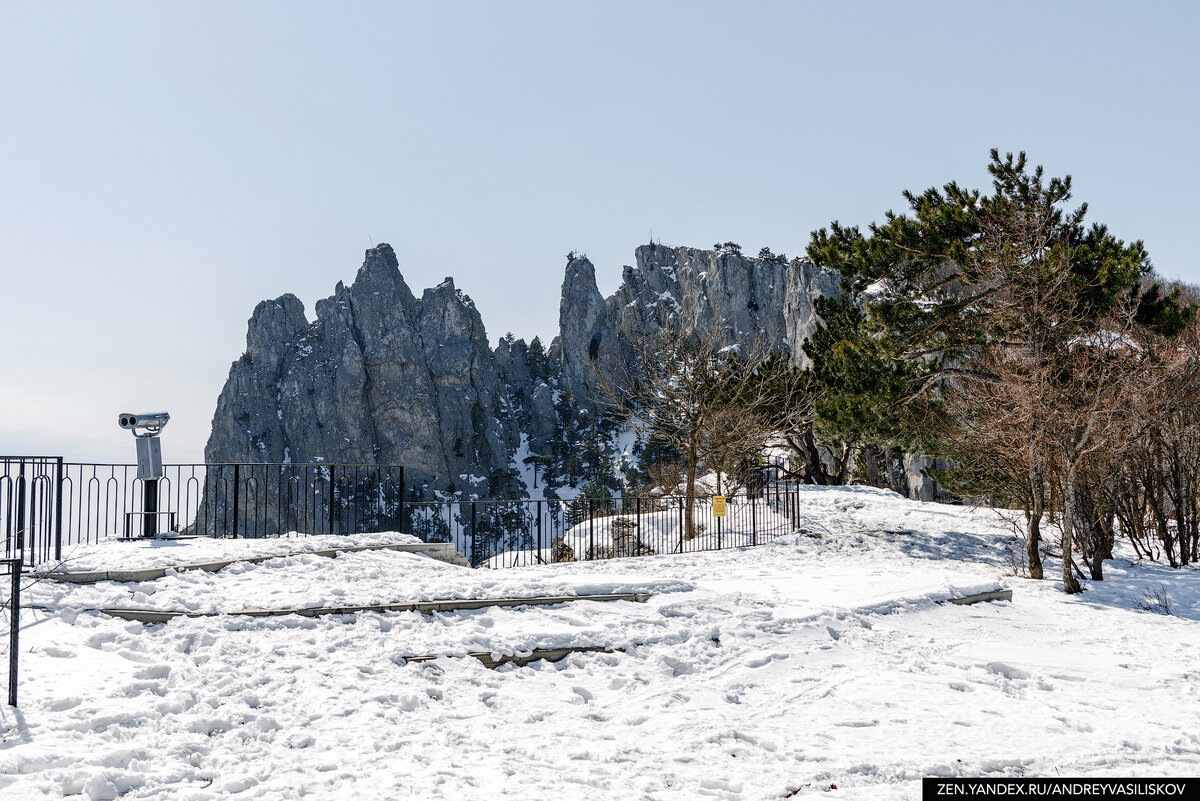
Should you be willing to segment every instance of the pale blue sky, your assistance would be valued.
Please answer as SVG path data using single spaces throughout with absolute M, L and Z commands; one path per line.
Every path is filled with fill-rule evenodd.
M 391 242 L 414 293 L 450 274 L 478 305 L 491 335 L 554 336 L 565 252 L 580 249 L 595 261 L 602 292 L 612 292 L 635 246 L 650 240 L 701 246 L 728 240 L 798 255 L 813 229 L 834 220 L 863 224 L 900 205 L 899 191 L 955 180 L 982 187 L 988 148 L 1024 149 L 1053 174 L 1072 173 L 1078 196 L 1122 238 L 1143 238 L 1162 273 L 1200 283 L 1195 241 L 1200 15 L 1190 3 L 380 3 L 2 3 L 0 11 L 0 254 L 3 306 L 0 328 L 0 452 L 58 452 L 72 459 L 131 460 L 134 446 L 114 422 L 118 411 L 170 410 L 163 451 L 167 461 L 198 461 L 228 366 L 244 349 L 245 322 L 258 300 L 293 291 L 308 307 L 353 275 L 370 243 Z

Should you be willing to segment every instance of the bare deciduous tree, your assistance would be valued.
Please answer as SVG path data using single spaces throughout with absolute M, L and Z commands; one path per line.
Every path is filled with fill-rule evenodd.
M 756 379 L 770 357 L 762 343 L 735 343 L 714 323 L 700 319 L 696 313 L 683 309 L 664 312 L 656 325 L 644 331 L 623 333 L 633 358 L 609 371 L 594 371 L 604 402 L 645 437 L 654 436 L 673 445 L 680 455 L 685 497 L 685 537 L 695 537 L 694 512 L 698 476 L 703 469 L 715 471 L 718 494 L 738 463 L 759 456 L 771 432 L 765 383 Z

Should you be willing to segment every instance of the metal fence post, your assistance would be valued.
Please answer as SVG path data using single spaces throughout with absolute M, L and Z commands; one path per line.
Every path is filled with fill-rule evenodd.
M 398 507 L 399 523 L 397 530 L 403 534 L 406 520 L 405 519 L 405 512 L 404 495 L 405 491 L 404 478 L 404 469 L 400 466 L 399 473 L 399 500 Z M 409 525 L 409 530 L 411 533 L 411 525 Z
M 537 560 L 539 564 L 544 563 L 544 559 L 542 554 L 543 548 L 542 521 L 542 507 L 543 501 L 540 500 L 536 502 L 537 526 Z
M 25 459 L 20 459 L 17 480 L 15 484 L 16 496 L 16 532 L 15 553 L 18 558 L 23 557 L 25 542 L 26 511 L 25 504 Z
M 684 546 L 684 519 L 683 498 L 679 498 L 679 547 L 678 552 L 683 554 Z
M 588 498 L 589 528 L 589 547 L 588 560 L 595 559 L 594 532 L 594 507 L 592 498 Z
M 752 536 L 752 546 L 757 545 L 756 526 L 756 510 L 757 504 L 756 499 L 751 499 Z
M 234 464 L 234 490 L 233 513 L 233 538 L 237 538 L 239 534 L 239 517 L 240 495 L 240 464 Z
M 717 548 L 718 550 L 722 549 L 722 527 L 723 517 L 716 517 L 717 543 Z
M 335 490 L 335 471 L 333 465 L 329 469 L 329 484 L 328 501 L 329 505 L 328 524 L 328 534 L 334 534 L 335 516 L 335 499 L 336 495 Z
M 11 562 L 10 626 L 9 663 L 9 681 L 8 704 L 15 708 L 17 703 L 19 643 L 20 578 L 22 567 L 22 558 L 19 552 L 17 558 Z
M 477 566 L 480 562 L 480 546 L 477 528 L 477 516 L 476 501 L 471 501 L 471 525 L 472 547 L 472 562 L 473 566 Z
M 64 478 L 63 471 L 63 457 L 56 457 L 56 477 L 54 527 L 55 561 L 60 563 L 62 559 L 62 499 Z

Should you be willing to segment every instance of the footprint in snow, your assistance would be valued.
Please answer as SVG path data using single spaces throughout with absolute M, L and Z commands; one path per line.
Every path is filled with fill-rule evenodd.
M 169 676 L 171 669 L 169 665 L 165 664 L 155 664 L 144 667 L 135 671 L 133 675 L 135 679 L 147 680 L 156 679 L 164 679 Z
M 1010 680 L 1027 679 L 1031 678 L 1031 674 L 1023 669 L 1001 662 L 990 662 L 984 667 L 988 672 L 1002 676 Z
M 78 697 L 68 696 L 49 701 L 46 705 L 47 709 L 54 712 L 62 712 L 74 708 L 82 703 L 82 699 Z
M 762 667 L 776 660 L 783 660 L 788 658 L 787 654 L 772 653 L 761 657 L 752 658 L 745 661 L 745 666 L 752 668 L 757 668 Z
M 56 658 L 73 658 L 77 656 L 75 651 L 65 648 L 61 648 L 54 646 L 47 646 L 39 650 L 45 655 Z

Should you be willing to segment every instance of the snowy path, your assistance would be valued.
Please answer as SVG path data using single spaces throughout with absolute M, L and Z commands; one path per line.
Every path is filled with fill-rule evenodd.
M 350 554 L 333 560 L 301 555 L 209 574 L 171 576 L 141 585 L 36 586 L 30 597 L 58 611 L 26 613 L 21 711 L 0 709 L 0 797 L 168 799 L 511 798 L 777 799 L 803 785 L 799 799 L 837 785 L 831 796 L 861 799 L 920 797 L 919 778 L 930 775 L 1193 775 L 1200 771 L 1200 735 L 1192 717 L 1199 696 L 1200 574 L 1112 563 L 1110 580 L 1073 599 L 1052 584 L 1003 576 L 1005 528 L 991 514 L 829 489 L 814 496 L 810 512 L 826 533 L 753 549 L 498 571 L 472 571 L 401 553 Z M 278 599 L 394 600 L 636 590 L 656 593 L 647 604 L 603 603 L 430 615 L 366 613 L 328 618 L 194 619 L 147 627 L 74 610 L 108 599 L 218 610 L 268 605 Z M 574 656 L 558 663 L 488 670 L 471 658 L 405 665 L 402 656 L 427 653 L 512 652 L 565 645 L 603 645 L 628 652 Z M 957 607 L 933 600 L 1003 585 L 1015 588 L 1016 602 Z M 1179 616 L 1154 615 L 1130 608 L 1146 585 L 1167 585 Z

